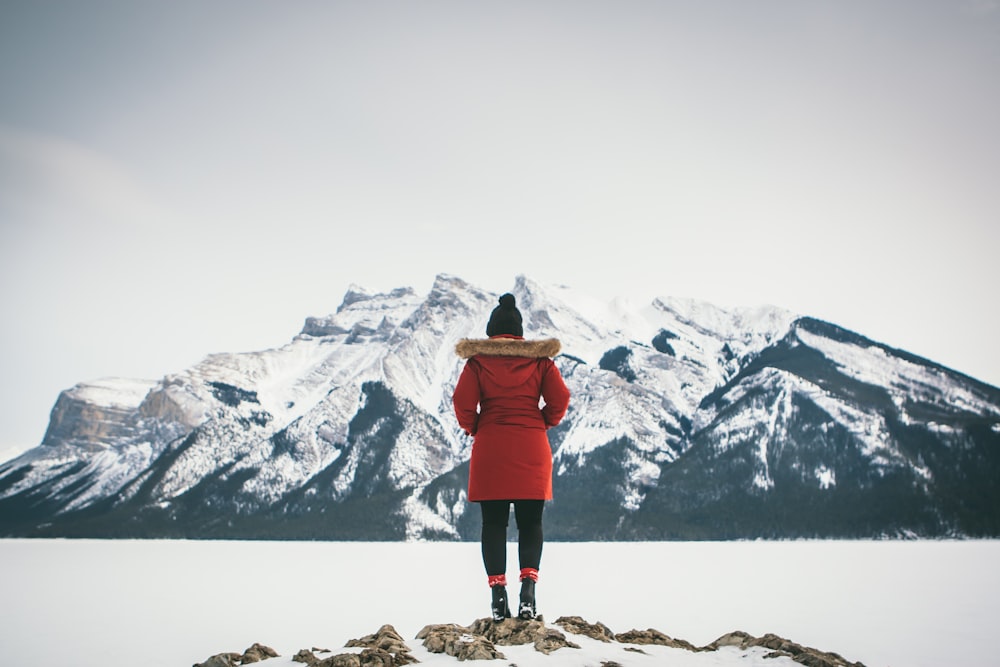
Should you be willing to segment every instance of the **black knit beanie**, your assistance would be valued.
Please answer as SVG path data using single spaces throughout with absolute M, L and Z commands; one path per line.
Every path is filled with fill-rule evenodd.
M 506 293 L 499 297 L 499 304 L 492 312 L 485 333 L 490 337 L 503 334 L 523 336 L 522 317 L 516 306 L 514 294 Z

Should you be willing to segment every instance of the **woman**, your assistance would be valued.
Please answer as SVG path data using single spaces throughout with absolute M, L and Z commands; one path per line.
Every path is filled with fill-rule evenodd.
M 492 594 L 492 617 L 497 622 L 511 616 L 506 589 L 506 536 L 511 503 L 514 507 L 517 527 L 521 590 L 518 616 L 523 619 L 536 618 L 535 589 L 543 544 L 542 515 L 545 501 L 552 498 L 552 456 L 546 430 L 559 423 L 567 411 L 570 394 L 558 369 L 551 358 L 559 353 L 561 345 L 556 338 L 530 341 L 523 338 L 522 318 L 513 295 L 508 293 L 501 296 L 497 307 L 493 310 L 486 328 L 487 339 L 463 339 L 456 346 L 457 355 L 467 360 L 453 394 L 453 405 L 459 425 L 473 439 L 468 490 L 469 500 L 480 504 L 482 516 L 482 556 Z

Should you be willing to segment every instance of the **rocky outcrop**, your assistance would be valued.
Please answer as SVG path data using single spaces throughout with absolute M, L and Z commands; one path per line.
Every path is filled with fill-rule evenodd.
M 696 651 L 700 650 L 692 644 L 684 640 L 675 639 L 655 629 L 639 630 L 634 629 L 624 633 L 615 634 L 615 640 L 621 643 L 645 645 L 660 645 L 692 651 Z
M 542 618 L 526 621 L 507 619 L 501 622 L 495 622 L 491 619 L 483 618 L 475 621 L 467 627 L 454 624 L 425 626 L 417 635 L 417 639 L 422 639 L 424 647 L 432 653 L 445 653 L 461 660 L 506 659 L 496 646 L 533 645 L 535 650 L 547 655 L 561 648 L 580 648 L 577 644 L 567 640 L 565 635 L 557 630 L 546 626 Z
M 359 656 L 359 664 L 363 667 L 373 666 L 398 667 L 419 661 L 410 654 L 410 649 L 392 625 L 385 624 L 376 633 L 348 641 L 344 647 L 363 648 Z M 332 662 L 328 666 L 326 661 L 320 661 L 320 667 L 340 667 Z
M 125 439 L 133 433 L 137 424 L 137 411 L 147 393 L 156 386 L 150 381 L 109 378 L 80 384 L 60 394 L 50 414 L 50 420 L 43 442 L 50 447 L 61 442 L 100 452 L 110 443 Z
M 543 617 L 534 620 L 506 619 L 500 623 L 488 618 L 477 619 L 467 627 L 453 623 L 425 625 L 415 636 L 429 653 L 450 655 L 459 661 L 476 660 L 506 660 L 505 655 L 496 647 L 530 645 L 537 651 L 546 655 L 563 648 L 580 649 L 580 645 L 568 640 L 564 633 L 546 625 Z M 639 646 L 657 645 L 694 652 L 712 652 L 726 647 L 767 649 L 766 658 L 787 657 L 807 667 L 865 667 L 862 663 L 849 661 L 838 654 L 804 646 L 770 633 L 759 638 L 742 631 L 729 632 L 706 646 L 698 647 L 685 640 L 673 638 L 655 629 L 635 630 L 615 634 L 602 622 L 591 623 L 578 616 L 562 616 L 554 623 L 570 634 L 589 638 L 607 644 L 624 644 L 623 651 L 646 653 Z M 345 648 L 360 648 L 361 652 L 351 652 L 320 658 L 315 653 L 330 653 L 327 649 L 302 649 L 291 659 L 311 667 L 400 667 L 419 661 L 393 626 L 386 624 L 375 633 L 347 641 Z M 243 653 L 220 653 L 193 667 L 235 667 L 278 656 L 274 650 L 260 644 L 255 644 Z M 600 662 L 603 667 L 614 667 L 621 664 L 611 659 Z
M 607 626 L 600 622 L 594 623 L 590 623 L 578 616 L 564 616 L 556 619 L 555 624 L 574 634 L 586 636 L 603 642 L 608 643 L 615 640 L 615 635 Z
M 564 634 L 555 629 L 546 626 L 543 617 L 539 616 L 537 619 L 525 621 L 518 619 L 507 619 L 498 623 L 486 618 L 476 620 L 470 627 L 472 634 L 485 636 L 496 644 L 503 646 L 512 646 L 530 644 L 538 651 L 547 655 L 561 648 L 579 648 L 579 646 L 567 640 Z
M 765 658 L 786 656 L 791 658 L 795 661 L 808 667 L 864 667 L 861 663 L 851 662 L 836 653 L 822 651 L 810 647 L 806 647 L 770 633 L 758 638 L 741 631 L 735 631 L 722 636 L 701 650 L 715 650 L 724 646 L 736 646 L 742 649 L 753 647 L 762 647 L 772 650 Z
M 298 662 L 310 666 L 314 665 L 321 661 L 315 654 L 316 648 L 312 650 L 306 649 L 302 649 L 295 654 L 292 658 L 293 662 Z
M 212 656 L 202 663 L 197 663 L 192 667 L 236 667 L 240 665 L 245 665 L 262 661 L 269 658 L 278 657 L 279 654 L 272 648 L 255 642 L 252 646 L 245 650 L 242 654 L 230 652 L 217 654 Z
M 401 667 L 418 661 L 410 652 L 411 650 L 392 625 L 385 624 L 375 633 L 356 639 L 351 639 L 345 644 L 345 648 L 361 648 L 360 652 L 342 653 L 323 658 L 317 657 L 315 653 L 329 653 L 329 649 L 303 649 L 297 652 L 291 660 L 313 667 Z M 242 654 L 230 653 L 222 653 L 211 657 L 203 663 L 195 664 L 194 667 L 236 667 L 279 655 L 273 650 L 259 644 L 255 644 Z
M 323 649 L 301 650 L 293 657 L 293 661 L 303 663 L 311 667 L 399 667 L 419 661 L 411 655 L 410 649 L 392 625 L 385 624 L 377 632 L 357 639 L 351 639 L 345 644 L 345 648 L 361 648 L 361 652 L 342 653 L 320 659 L 314 652 L 330 652 Z
M 425 626 L 415 637 L 423 641 L 423 645 L 430 653 L 443 653 L 454 657 L 461 661 L 470 660 L 482 660 L 505 659 L 504 655 L 496 649 L 495 644 L 486 637 L 473 635 L 469 628 L 455 624 L 438 624 Z

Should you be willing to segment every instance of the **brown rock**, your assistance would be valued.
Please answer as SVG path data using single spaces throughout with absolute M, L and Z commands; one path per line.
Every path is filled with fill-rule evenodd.
M 481 635 L 476 635 L 468 628 L 454 624 L 427 625 L 417 634 L 416 639 L 422 639 L 424 647 L 432 653 L 443 653 L 456 657 L 459 661 L 470 660 L 482 660 L 505 659 L 504 655 L 498 651 L 492 641 Z
M 274 649 L 258 643 L 254 643 L 251 647 L 245 650 L 242 654 L 229 652 L 218 654 L 209 658 L 205 662 L 194 665 L 194 667 L 236 667 L 240 665 L 245 665 L 257 662 L 271 658 L 278 657 L 278 653 Z
M 377 648 L 365 648 L 359 653 L 345 653 L 332 656 L 316 663 L 314 667 L 397 667 L 408 662 L 400 662 L 400 656 L 383 649 Z M 411 656 L 407 656 L 404 660 L 417 661 Z
M 407 664 L 406 662 L 397 662 L 397 654 L 393 653 L 381 648 L 376 647 L 374 648 L 365 648 L 359 656 L 362 667 L 397 667 L 398 665 Z M 414 658 L 411 662 L 416 660 Z
M 386 624 L 381 627 L 376 633 L 362 637 L 362 638 L 349 640 L 344 647 L 380 648 L 392 653 L 405 652 L 409 652 L 410 649 L 392 625 Z
M 634 629 L 624 633 L 616 634 L 614 637 L 617 642 L 645 645 L 661 645 L 670 647 L 683 649 L 695 652 L 702 650 L 685 640 L 679 639 L 675 639 L 655 629 L 639 630 Z
M 469 635 L 462 635 L 456 643 L 452 645 L 452 651 L 448 651 L 450 655 L 454 655 L 459 661 L 470 660 L 482 660 L 505 659 L 505 656 L 488 640 L 482 637 L 477 637 Z
M 303 663 L 309 666 L 315 665 L 319 660 L 312 651 L 306 649 L 302 649 L 293 656 L 292 661 Z
M 426 625 L 419 631 L 415 637 L 415 639 L 423 639 L 432 633 L 444 631 L 469 632 L 469 628 L 452 623 L 448 624 L 432 624 Z
M 376 633 L 348 641 L 344 647 L 360 647 L 364 649 L 361 653 L 359 658 L 361 665 L 379 667 L 392 665 L 397 666 L 418 662 L 410 653 L 410 649 L 392 625 L 385 624 Z M 392 659 L 392 663 L 385 663 L 387 656 Z
M 316 667 L 361 667 L 361 660 L 359 654 L 353 653 L 343 653 L 327 658 L 318 663 Z
M 750 644 L 747 643 L 755 638 L 748 633 L 741 631 L 734 631 L 724 635 L 705 647 L 704 648 L 708 650 L 715 650 L 720 647 L 727 646 L 735 646 L 745 648 Z
M 559 631 L 546 626 L 541 616 L 535 620 L 506 619 L 500 623 L 487 618 L 478 619 L 469 627 L 453 624 L 427 625 L 416 636 L 431 653 L 447 653 L 459 660 L 506 659 L 496 646 L 532 644 L 537 652 L 548 654 L 561 648 L 581 648 Z M 587 636 L 603 642 L 615 641 L 635 645 L 660 645 L 692 651 L 714 651 L 724 647 L 750 648 L 758 647 L 770 650 L 764 657 L 788 657 L 807 667 L 865 667 L 861 662 L 850 662 L 838 654 L 807 647 L 770 633 L 759 638 L 742 631 L 734 631 L 722 636 L 707 646 L 699 648 L 684 640 L 673 638 L 655 629 L 635 630 L 617 634 L 601 623 L 590 623 L 578 616 L 564 616 L 554 622 L 569 633 Z M 346 647 L 362 648 L 361 653 L 344 653 L 319 660 L 314 652 L 330 652 L 326 649 L 301 650 L 291 659 L 310 667 L 401 667 L 418 661 L 410 654 L 410 649 L 392 625 L 383 625 L 376 633 L 348 641 Z M 219 653 L 192 667 L 238 667 L 279 656 L 275 649 L 256 643 L 242 653 Z M 625 651 L 644 652 L 635 646 L 626 646 Z M 601 664 L 606 667 L 618 667 L 613 660 Z
M 270 658 L 278 657 L 278 653 L 272 648 L 255 642 L 250 648 L 245 650 L 240 659 L 240 664 L 243 665 L 254 663 Z
M 537 637 L 534 642 L 534 649 L 537 651 L 547 655 L 561 648 L 573 648 L 580 649 L 579 645 L 568 640 L 564 634 L 552 628 L 546 628 L 543 634 Z
M 735 631 L 721 637 L 704 648 L 704 650 L 715 650 L 723 646 L 736 646 L 742 649 L 753 647 L 760 647 L 772 650 L 767 657 L 791 657 L 795 662 L 811 667 L 865 667 L 862 663 L 850 662 L 838 654 L 819 650 L 801 645 L 776 635 L 769 633 L 759 638 L 742 631 Z
M 557 630 L 547 627 L 541 619 L 535 619 L 526 621 L 514 618 L 506 619 L 500 622 L 496 622 L 488 618 L 482 618 L 475 621 L 470 627 L 472 633 L 484 636 L 497 645 L 516 645 L 533 644 L 536 651 L 547 654 L 564 647 L 581 648 L 576 644 L 567 640 L 565 636 Z
M 556 619 L 555 624 L 558 625 L 568 632 L 589 637 L 604 642 L 612 642 L 614 639 L 614 633 L 605 625 L 599 622 L 591 624 L 578 616 L 564 616 Z
M 192 667 L 237 667 L 242 656 L 237 653 L 221 653 L 210 657 L 205 661 L 201 663 L 197 663 Z

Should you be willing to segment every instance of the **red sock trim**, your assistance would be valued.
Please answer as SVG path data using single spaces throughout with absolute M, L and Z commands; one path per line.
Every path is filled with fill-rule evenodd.
M 526 579 L 530 579 L 536 582 L 538 581 L 539 574 L 537 569 L 533 568 L 522 568 L 520 571 L 520 581 L 524 581 Z
M 488 575 L 488 582 L 490 587 L 501 586 L 506 586 L 507 583 L 505 574 L 498 575 Z

